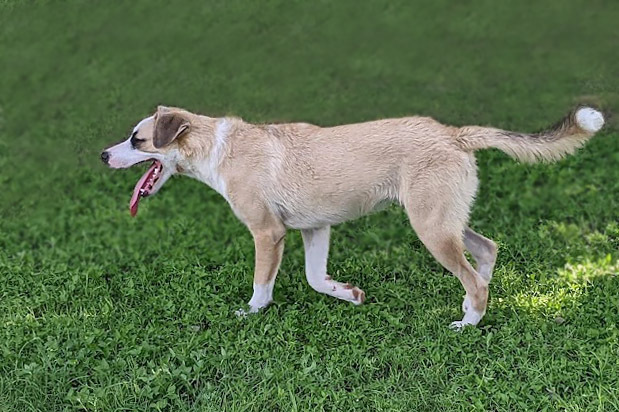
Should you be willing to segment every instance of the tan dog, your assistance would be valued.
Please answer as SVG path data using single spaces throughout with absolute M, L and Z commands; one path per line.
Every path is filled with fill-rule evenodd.
M 397 202 L 404 206 L 416 233 L 435 258 L 460 280 L 466 292 L 462 306 L 465 317 L 451 326 L 476 325 L 485 314 L 488 296 L 488 288 L 498 249 L 493 242 L 467 227 L 468 216 L 478 185 L 474 152 L 486 148 L 497 148 L 522 161 L 556 160 L 580 147 L 603 126 L 604 120 L 601 112 L 585 107 L 575 110 L 553 129 L 539 134 L 525 134 L 478 126 L 458 127 L 445 126 L 428 117 L 410 117 L 325 128 L 303 123 L 264 125 L 251 125 L 237 118 L 211 118 L 179 109 L 159 106 L 154 115 L 140 121 L 127 140 L 104 151 L 101 159 L 112 168 L 125 168 L 144 161 L 153 161 L 152 166 L 137 183 L 130 204 L 131 215 L 136 215 L 140 198 L 157 192 L 172 174 L 181 173 L 204 182 L 220 193 L 251 232 L 255 242 L 254 292 L 249 304 L 249 312 L 255 312 L 272 302 L 273 287 L 282 256 L 286 228 L 301 229 L 305 248 L 307 281 L 316 291 L 358 304 L 364 302 L 365 294 L 360 288 L 334 281 L 327 273 L 330 226 L 364 215 L 389 202 Z M 478 263 L 474 269 L 463 254 L 465 247 Z

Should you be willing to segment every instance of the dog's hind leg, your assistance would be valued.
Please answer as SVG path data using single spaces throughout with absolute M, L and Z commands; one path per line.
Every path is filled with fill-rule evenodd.
M 467 227 L 464 231 L 463 238 L 464 246 L 471 254 L 477 263 L 477 272 L 485 279 L 489 282 L 492 277 L 492 272 L 496 261 L 497 253 L 497 246 L 493 241 L 472 230 L 471 228 Z
M 463 243 L 461 237 L 458 233 L 452 233 L 435 228 L 421 226 L 417 224 L 413 224 L 419 237 L 431 253 L 442 265 L 459 279 L 466 293 L 462 305 L 464 315 L 463 319 L 452 323 L 451 327 L 458 328 L 468 325 L 476 325 L 482 318 L 486 311 L 488 296 L 488 281 L 478 273 L 466 259 L 463 252 Z
M 477 272 L 467 260 L 464 254 L 464 234 L 470 208 L 476 191 L 477 181 L 473 159 L 464 159 L 456 157 L 447 157 L 430 172 L 418 174 L 403 182 L 403 189 L 400 196 L 411 223 L 419 238 L 437 261 L 459 279 L 466 293 L 462 306 L 464 316 L 461 321 L 453 322 L 450 326 L 458 328 L 467 325 L 476 325 L 485 314 L 488 297 L 488 279 Z
M 357 304 L 361 304 L 365 299 L 365 294 L 362 290 L 347 283 L 346 284 L 333 280 L 327 273 L 327 263 L 329 247 L 330 227 L 326 226 L 318 229 L 305 229 L 301 230 L 303 240 L 305 249 L 305 268 L 307 280 L 310 286 L 318 292 L 322 293 Z

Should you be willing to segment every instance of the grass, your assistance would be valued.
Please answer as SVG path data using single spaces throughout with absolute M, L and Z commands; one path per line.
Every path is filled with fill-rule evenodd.
M 448 124 L 486 124 L 529 132 L 549 125 L 577 103 L 591 102 L 611 113 L 619 108 L 618 3 L 613 1 L 429 2 L 286 2 L 282 1 L 132 2 L 122 7 L 108 2 L 4 1 L 0 8 L 0 411 L 269 410 L 417 410 L 528 410 L 619 411 L 619 143 L 616 118 L 577 155 L 551 165 L 519 165 L 495 150 L 477 154 L 482 184 L 471 220 L 472 227 L 498 242 L 500 248 L 488 313 L 479 327 L 455 333 L 446 326 L 460 316 L 461 286 L 424 250 L 398 207 L 334 228 L 329 270 L 336 279 L 356 283 L 369 295 L 366 305 L 356 307 L 313 292 L 304 280 L 300 234 L 290 231 L 272 306 L 259 315 L 239 320 L 232 313 L 251 296 L 253 247 L 250 235 L 215 191 L 187 178 L 172 179 L 157 196 L 142 203 L 139 217 L 130 219 L 127 207 L 131 189 L 142 170 L 109 171 L 97 160 L 101 148 L 126 136 L 134 123 L 162 103 L 214 115 L 234 114 L 255 122 L 302 120 L 327 125 L 414 114 L 430 115 Z

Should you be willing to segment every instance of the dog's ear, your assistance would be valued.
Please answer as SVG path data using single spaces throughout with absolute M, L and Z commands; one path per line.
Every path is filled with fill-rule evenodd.
M 155 125 L 153 135 L 153 146 L 158 149 L 168 145 L 180 136 L 190 130 L 190 122 L 178 113 L 170 112 L 162 110 L 158 110 L 155 120 Z

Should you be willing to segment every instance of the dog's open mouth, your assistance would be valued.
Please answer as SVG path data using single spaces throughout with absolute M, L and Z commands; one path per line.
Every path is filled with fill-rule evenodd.
M 140 178 L 135 187 L 130 202 L 130 211 L 132 218 L 138 213 L 138 204 L 141 198 L 149 195 L 162 174 L 163 167 L 161 162 L 154 159 L 152 164 L 145 174 Z

